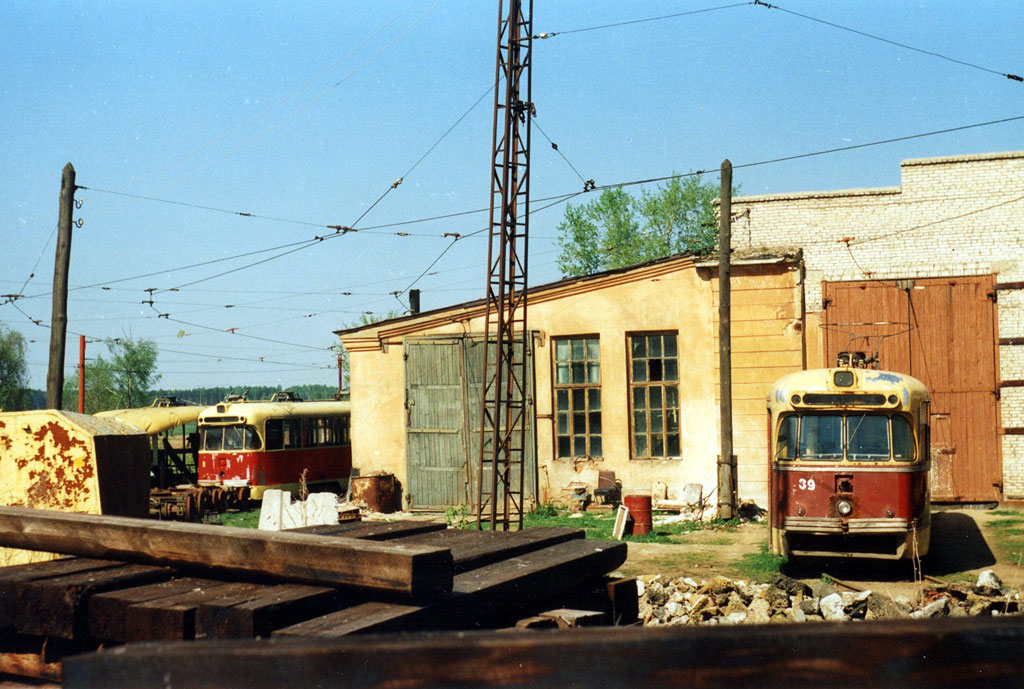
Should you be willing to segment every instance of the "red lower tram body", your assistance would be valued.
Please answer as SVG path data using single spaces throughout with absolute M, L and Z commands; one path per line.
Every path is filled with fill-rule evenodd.
M 308 487 L 316 486 L 343 489 L 347 486 L 352 464 L 350 446 L 269 451 L 241 451 L 199 452 L 198 471 L 198 481 L 201 486 L 219 486 L 225 488 L 238 488 L 249 487 L 251 498 L 260 499 L 265 490 L 273 488 L 298 492 L 304 470 L 306 474 L 305 481 Z
M 898 466 L 857 466 L 848 464 L 823 466 L 773 466 L 772 478 L 771 546 L 773 554 L 801 556 L 841 556 L 895 559 L 920 557 L 927 554 L 930 538 L 930 514 L 927 464 Z

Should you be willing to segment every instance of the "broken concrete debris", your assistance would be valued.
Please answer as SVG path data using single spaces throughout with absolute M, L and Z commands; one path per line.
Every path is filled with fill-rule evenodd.
M 756 624 L 782 622 L 841 621 L 895 618 L 917 618 L 1014 615 L 1021 615 L 1021 591 L 1004 588 L 992 570 L 981 573 L 976 584 L 965 582 L 927 585 L 918 600 L 877 594 L 869 590 L 855 592 L 842 590 L 828 580 L 816 581 L 813 586 L 779 573 L 773 575 L 771 582 L 765 584 L 717 576 L 708 581 L 650 575 L 637 578 L 640 620 L 644 625 L 731 624 Z

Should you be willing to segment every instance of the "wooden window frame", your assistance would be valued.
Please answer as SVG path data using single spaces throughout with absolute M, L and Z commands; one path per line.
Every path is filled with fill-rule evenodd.
M 601 356 L 600 347 L 600 336 L 596 334 L 552 336 L 551 357 L 552 402 L 553 418 L 553 455 L 556 460 L 603 459 L 603 433 L 601 392 L 602 382 L 600 367 Z M 569 359 L 558 359 L 559 343 L 568 343 Z M 573 358 L 573 341 L 581 342 L 583 359 Z M 581 365 L 582 381 L 573 382 L 573 364 Z M 568 382 L 559 382 L 560 364 L 567 364 Z M 559 449 L 563 437 L 569 444 L 569 451 L 566 455 Z M 590 380 L 591 365 L 596 367 L 596 383 Z M 584 445 L 584 453 L 577 453 L 577 443 L 581 439 Z M 597 358 L 590 357 L 591 346 L 596 348 Z M 583 423 L 583 433 L 577 433 L 577 422 Z M 559 424 L 564 415 L 565 421 L 565 432 Z M 564 408 L 560 407 L 564 398 Z M 596 422 L 597 430 L 593 430 Z
M 626 333 L 627 394 L 629 413 L 629 439 L 630 459 L 639 461 L 677 459 L 682 458 L 682 410 L 679 392 L 681 375 L 678 330 L 653 330 Z M 653 337 L 659 337 L 659 354 L 651 356 L 648 348 Z M 643 338 L 642 355 L 635 356 L 634 338 Z M 666 336 L 672 336 L 673 354 L 666 353 Z M 644 369 L 644 380 L 637 380 L 638 366 Z M 644 408 L 637 409 L 637 404 L 639 396 L 643 397 Z M 638 451 L 639 440 L 643 435 L 643 447 Z M 675 430 L 670 432 L 669 427 L 674 423 Z M 660 453 L 653 452 L 660 444 Z

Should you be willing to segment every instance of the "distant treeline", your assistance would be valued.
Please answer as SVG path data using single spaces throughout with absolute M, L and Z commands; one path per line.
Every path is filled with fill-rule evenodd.
M 268 400 L 276 391 L 289 390 L 305 400 L 315 400 L 332 399 L 338 390 L 335 386 L 316 384 L 291 386 L 286 388 L 270 386 L 211 387 L 173 390 L 159 389 L 151 391 L 144 406 L 152 402 L 154 398 L 162 396 L 174 396 L 181 400 L 193 402 L 202 405 L 211 405 L 223 400 L 229 395 L 244 393 L 249 400 Z M 42 390 L 30 390 L 30 409 L 46 409 L 46 393 Z
M 336 386 L 317 384 L 290 386 L 286 388 L 271 386 L 208 387 L 202 388 L 169 390 L 163 389 L 153 390 L 150 396 L 153 398 L 163 396 L 174 396 L 181 400 L 193 402 L 202 405 L 210 405 L 224 400 L 227 396 L 243 394 L 250 400 L 268 400 L 273 394 L 282 390 L 289 390 L 305 400 L 332 399 L 337 391 Z

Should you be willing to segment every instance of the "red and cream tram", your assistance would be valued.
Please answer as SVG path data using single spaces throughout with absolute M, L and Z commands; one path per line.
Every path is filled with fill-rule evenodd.
M 227 489 L 249 489 L 250 498 L 259 499 L 266 489 L 277 488 L 298 493 L 302 474 L 306 470 L 306 483 L 309 488 L 344 490 L 347 486 L 352 466 L 349 435 L 350 423 L 350 403 L 346 401 L 302 401 L 292 395 L 279 395 L 269 402 L 239 400 L 228 400 L 206 409 L 197 417 L 200 440 L 198 455 L 198 482 L 200 486 L 215 486 Z
M 893 559 L 921 557 L 928 552 L 930 536 L 929 449 L 929 392 L 919 380 L 900 373 L 847 366 L 797 372 L 777 380 L 768 398 L 770 445 L 770 543 L 773 554 L 793 556 L 844 556 Z

